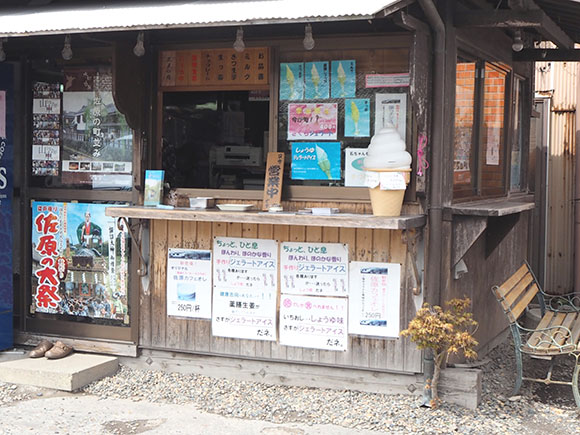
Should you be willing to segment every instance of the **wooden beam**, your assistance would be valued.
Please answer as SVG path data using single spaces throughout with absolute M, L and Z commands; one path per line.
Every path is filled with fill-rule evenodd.
M 518 29 L 525 28 L 532 28 L 537 30 L 540 34 L 560 47 L 570 49 L 574 47 L 574 41 L 553 21 L 541 10 L 535 9 L 536 10 L 519 11 L 505 10 L 483 11 L 475 11 L 463 12 L 456 14 L 455 21 L 455 27 L 477 27 L 510 28 Z
M 525 49 L 520 52 L 513 52 L 513 60 L 519 62 L 540 61 L 580 61 L 580 49 Z

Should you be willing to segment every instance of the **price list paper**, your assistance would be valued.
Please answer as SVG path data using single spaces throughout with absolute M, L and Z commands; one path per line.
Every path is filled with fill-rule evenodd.
M 212 332 L 214 336 L 272 341 L 276 341 L 277 285 L 278 243 L 274 240 L 218 237 L 214 239 L 213 252 L 213 301 Z
M 389 337 L 398 338 L 400 329 L 400 264 L 368 262 L 351 262 L 349 274 L 350 279 L 349 310 L 349 333 L 353 334 L 382 337 Z
M 326 296 L 348 296 L 348 245 L 333 243 L 311 243 L 287 242 L 281 244 L 281 281 L 282 293 L 291 294 Z
M 167 315 L 194 318 L 211 319 L 212 274 L 211 251 L 170 248 L 168 252 L 167 273 Z
M 307 296 L 302 296 L 285 294 L 281 296 L 280 317 L 280 343 L 284 345 L 328 350 L 343 351 L 347 349 L 347 315 L 348 305 L 347 298 Z

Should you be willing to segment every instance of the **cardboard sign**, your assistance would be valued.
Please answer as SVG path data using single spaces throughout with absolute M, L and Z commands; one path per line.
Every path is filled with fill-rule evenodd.
M 280 205 L 281 201 L 282 187 L 284 164 L 284 153 L 274 152 L 269 152 L 267 158 L 266 171 L 264 189 L 263 204 L 262 209 L 266 210 L 275 205 Z

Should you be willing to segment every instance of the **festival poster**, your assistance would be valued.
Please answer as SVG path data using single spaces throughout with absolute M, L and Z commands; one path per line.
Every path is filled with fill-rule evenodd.
M 405 142 L 406 138 L 406 126 L 407 104 L 407 94 L 403 93 L 395 93 L 391 94 L 383 93 L 377 93 L 375 97 L 375 135 L 382 129 L 389 125 L 395 126 L 400 136 Z
M 288 106 L 288 129 L 287 140 L 337 140 L 337 126 L 338 108 L 336 103 L 290 103 Z
M 305 99 L 329 99 L 329 62 L 307 62 L 304 64 L 305 84 Z
M 345 128 L 344 137 L 370 137 L 370 99 L 347 99 L 345 102 Z
M 122 189 L 131 187 L 133 134 L 124 117 L 115 106 L 112 91 L 112 77 L 110 71 L 78 71 L 74 70 L 65 72 L 65 81 L 63 99 L 63 145 L 62 180 L 63 184 L 88 184 L 95 188 L 109 188 Z
M 341 146 L 340 142 L 293 142 L 291 145 L 291 153 L 292 157 L 291 168 L 291 178 L 297 180 L 340 180 L 341 176 Z
M 356 95 L 356 61 L 354 60 L 331 61 L 331 98 L 354 98 Z
M 338 351 L 347 351 L 348 298 L 310 296 L 283 294 L 281 298 L 280 309 L 280 345 Z
M 280 89 L 279 100 L 300 100 L 304 99 L 304 63 L 280 63 Z
M 280 269 L 281 293 L 286 294 L 292 294 L 326 296 L 348 296 L 348 245 L 337 243 L 316 243 L 294 242 L 283 242 L 280 249 Z
M 128 280 L 129 246 L 128 232 L 122 221 L 117 225 L 115 218 L 105 216 L 105 208 L 114 205 L 84 203 L 39 202 L 34 201 L 32 205 L 32 282 L 33 302 L 36 312 L 115 320 L 120 324 L 128 324 Z
M 360 262 L 351 262 L 349 273 L 350 280 L 349 291 L 349 333 L 360 335 L 398 338 L 400 330 L 400 275 L 401 265 L 394 263 Z
M 200 250 L 173 248 L 169 248 L 167 266 L 167 315 L 192 318 L 211 319 L 212 272 L 211 251 L 207 250 Z
M 213 247 L 213 297 L 212 332 L 213 336 L 271 341 L 276 341 L 277 305 L 277 291 L 278 244 L 275 240 L 215 237 Z
M 366 173 L 364 170 L 364 161 L 368 153 L 367 148 L 345 148 L 345 187 L 366 187 L 365 181 Z

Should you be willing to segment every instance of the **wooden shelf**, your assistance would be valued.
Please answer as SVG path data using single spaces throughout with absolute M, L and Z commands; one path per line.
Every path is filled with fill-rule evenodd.
M 418 228 L 426 225 L 426 215 L 410 215 L 394 217 L 385 217 L 357 214 L 338 214 L 327 216 L 323 216 L 307 214 L 298 214 L 286 212 L 280 213 L 264 213 L 256 211 L 242 212 L 227 212 L 216 210 L 194 210 L 186 208 L 163 209 L 153 207 L 133 206 L 107 207 L 105 211 L 106 216 L 145 219 L 222 222 L 283 225 L 316 226 L 355 228 L 388 229 L 395 230 Z
M 533 209 L 535 205 L 533 201 L 533 197 L 529 199 L 525 197 L 514 199 L 509 199 L 505 198 L 471 202 L 455 204 L 445 209 L 455 215 L 478 216 L 493 216 L 497 217 L 520 213 Z

